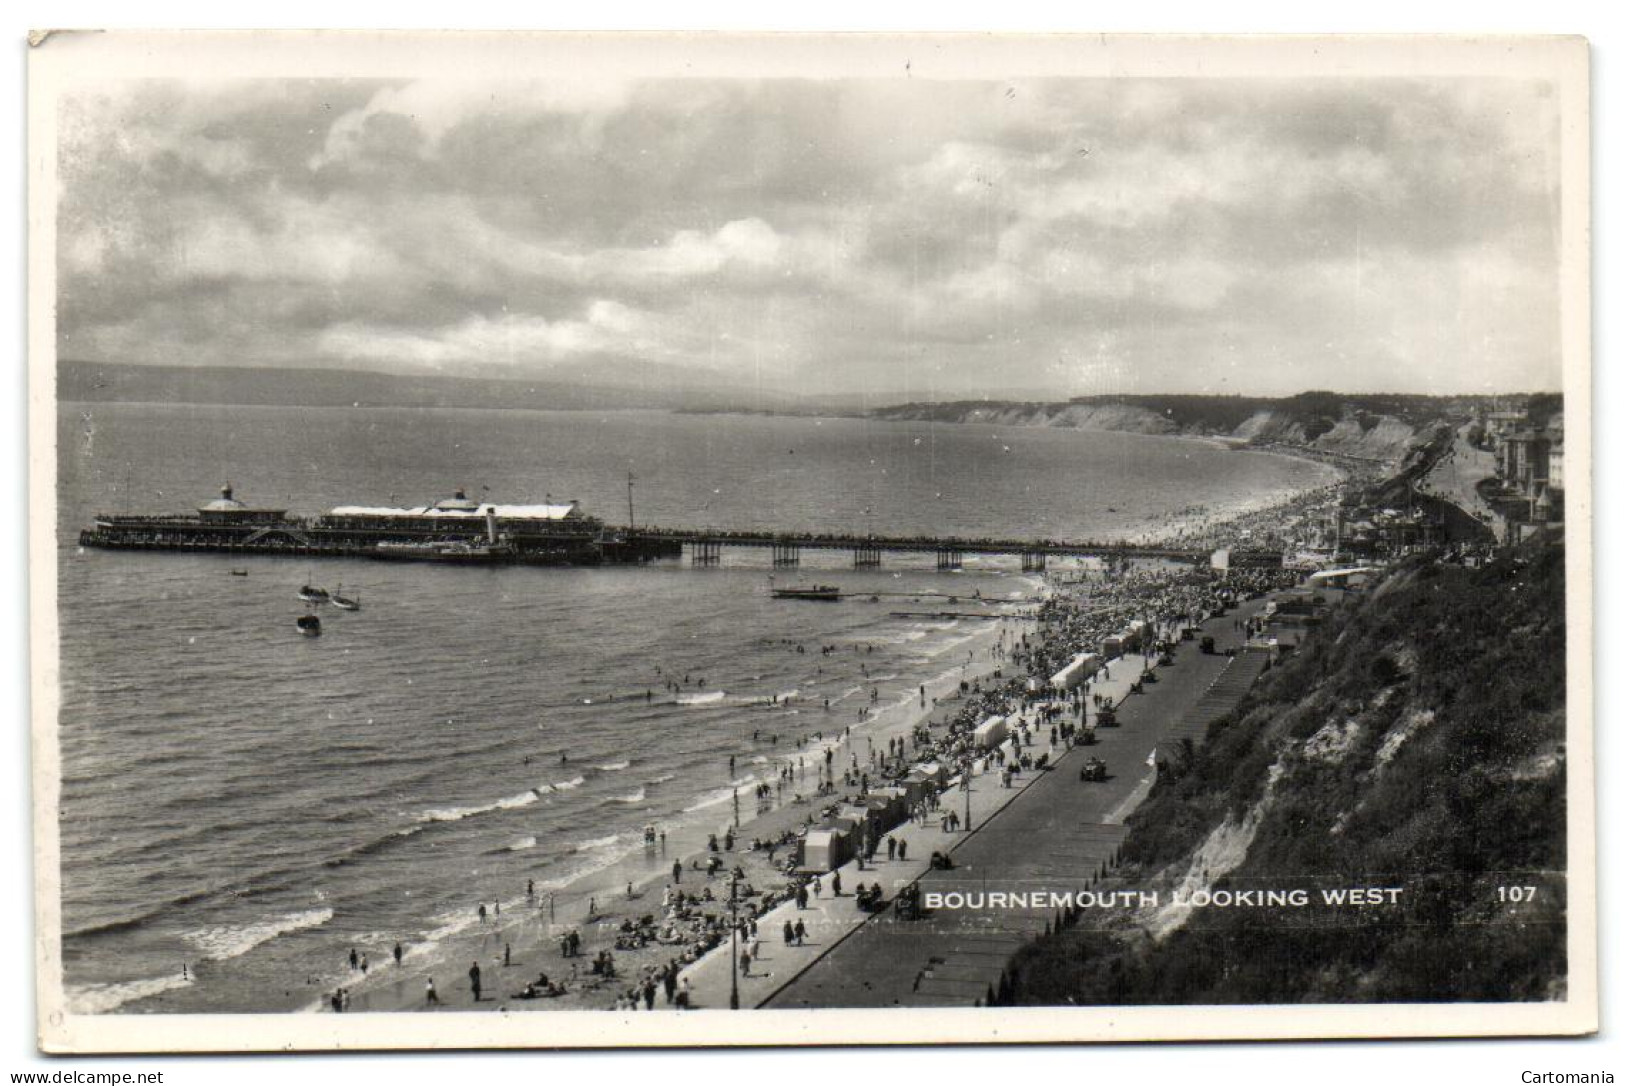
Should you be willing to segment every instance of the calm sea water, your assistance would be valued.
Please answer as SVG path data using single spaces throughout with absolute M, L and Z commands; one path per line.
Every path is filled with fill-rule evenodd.
M 1130 537 L 1189 507 L 1257 504 L 1327 479 L 1318 465 L 1161 438 L 977 426 L 732 416 L 62 404 L 59 422 L 63 952 L 69 995 L 80 1011 L 139 1010 L 158 992 L 180 1010 L 280 1010 L 308 1004 L 354 942 L 424 951 L 470 922 L 472 901 L 512 899 L 530 877 L 542 891 L 568 889 L 640 845 L 642 825 L 709 827 L 723 822 L 734 783 L 749 787 L 799 735 L 851 723 L 874 687 L 888 703 L 955 665 L 975 622 L 890 618 L 887 603 L 794 604 L 767 598 L 765 556 L 730 554 L 722 568 L 462 569 L 406 564 L 81 551 L 76 534 L 95 511 L 183 511 L 207 500 L 228 480 L 245 499 L 313 514 L 336 504 L 422 504 L 462 486 L 495 502 L 578 498 L 590 513 L 624 524 L 632 470 L 638 523 L 1052 537 Z M 849 591 L 1026 595 L 1033 585 L 1008 562 L 971 563 L 963 574 L 938 575 L 929 555 L 859 572 L 832 554 L 806 560 Z M 325 612 L 323 638 L 298 638 L 296 588 L 308 578 L 361 595 L 361 613 Z

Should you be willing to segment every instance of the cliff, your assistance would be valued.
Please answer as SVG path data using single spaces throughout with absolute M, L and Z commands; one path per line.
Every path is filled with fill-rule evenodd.
M 1399 568 L 1366 597 L 1345 604 L 1292 656 L 1266 673 L 1235 713 L 1214 723 L 1203 744 L 1171 752 L 1146 802 L 1131 817 L 1116 876 L 1125 885 L 1159 890 L 1158 903 L 1129 920 L 1091 917 L 1025 948 L 1012 965 L 1006 994 L 1010 1002 L 1041 1004 L 1504 1001 L 1561 999 L 1567 976 L 1564 899 L 1566 784 L 1563 547 L 1544 542 L 1477 569 L 1417 563 Z M 1308 890 L 1308 907 L 1177 907 L 1172 896 L 1295 888 Z M 1340 887 L 1397 888 L 1396 901 L 1382 908 L 1321 908 L 1320 891 Z
M 1252 447 L 1288 446 L 1332 457 L 1396 465 L 1445 425 L 1459 425 L 1490 400 L 1476 397 L 1348 396 L 1326 392 L 1310 392 L 1283 399 L 1190 395 L 1086 397 L 1064 402 L 967 401 L 905 404 L 871 411 L 871 418 L 1046 427 L 1217 438 Z

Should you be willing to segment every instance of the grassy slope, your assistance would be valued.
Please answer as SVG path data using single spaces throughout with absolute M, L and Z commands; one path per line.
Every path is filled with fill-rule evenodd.
M 1149 886 L 1161 875 L 1186 873 L 1192 852 L 1227 818 L 1234 824 L 1263 797 L 1272 764 L 1282 768 L 1244 861 L 1214 886 L 1238 888 L 1300 885 L 1306 876 L 1341 885 L 1406 883 L 1405 909 L 1336 914 L 1333 924 L 1324 910 L 1198 910 L 1184 927 L 1157 943 L 1133 925 L 1080 925 L 1026 948 L 1012 967 L 1016 1002 L 1045 1004 L 1399 1001 L 1542 999 L 1561 993 L 1566 967 L 1561 909 L 1508 911 L 1491 890 L 1501 873 L 1564 870 L 1563 551 L 1556 545 L 1526 551 L 1480 570 L 1414 565 L 1396 572 L 1371 597 L 1348 606 L 1293 658 L 1268 673 L 1233 717 L 1217 722 L 1195 758 L 1179 758 L 1134 817 L 1122 853 L 1126 883 Z

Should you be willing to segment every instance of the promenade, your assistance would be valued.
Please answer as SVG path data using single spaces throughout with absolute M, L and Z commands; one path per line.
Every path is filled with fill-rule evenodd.
M 909 821 L 890 835 L 907 845 L 907 860 L 885 860 L 883 850 L 860 871 L 855 861 L 839 869 L 842 896 L 832 894 L 833 877 L 822 878 L 823 890 L 802 909 L 788 901 L 759 920 L 749 973 L 737 976 L 739 1007 L 969 1006 L 985 996 L 1018 946 L 1043 932 L 1050 910 L 942 911 L 920 920 L 900 920 L 892 908 L 876 916 L 861 911 L 852 896 L 858 884 L 880 883 L 888 900 L 913 881 L 928 891 L 1045 889 L 1060 892 L 1081 890 L 1105 873 L 1125 832 L 1122 822 L 1148 791 L 1155 776 L 1148 759 L 1211 719 L 1216 684 L 1232 703 L 1261 669 L 1261 657 L 1222 655 L 1243 641 L 1233 622 L 1258 612 L 1261 602 L 1251 602 L 1203 626 L 1216 641 L 1218 654 L 1201 654 L 1198 641 L 1182 642 L 1172 666 L 1157 668 L 1159 681 L 1128 697 L 1128 688 L 1147 666 L 1139 655 L 1113 661 L 1109 675 L 1091 688 L 1118 702 L 1120 728 L 1099 730 L 1097 745 L 1062 751 L 1052 770 L 1018 774 L 1011 788 L 1001 788 L 997 770 L 974 776 L 968 796 L 953 780 L 939 807 L 925 822 Z M 727 1008 L 735 978 L 724 946 L 684 971 L 695 1008 Z M 1105 783 L 1080 783 L 1078 768 L 1091 755 L 1106 760 L 1111 776 Z M 964 819 L 968 797 L 970 831 L 945 832 L 942 816 L 953 810 Z M 783 939 L 784 922 L 805 924 L 805 942 L 788 946 Z M 949 852 L 955 869 L 931 870 L 931 852 Z

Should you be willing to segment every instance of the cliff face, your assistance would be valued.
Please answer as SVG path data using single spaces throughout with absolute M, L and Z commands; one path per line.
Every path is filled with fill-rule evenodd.
M 1015 1002 L 1046 1004 L 1533 1000 L 1561 998 L 1567 979 L 1564 893 L 1566 808 L 1563 548 L 1542 544 L 1478 570 L 1419 564 L 1400 568 L 1365 598 L 1347 602 L 1297 653 L 1267 673 L 1234 714 L 1215 723 L 1201 746 L 1175 752 L 1144 805 L 1131 817 L 1117 875 L 1127 886 L 1160 890 L 1159 903 L 1129 923 L 1086 922 L 1029 946 L 1011 967 Z M 1188 907 L 1200 893 L 1304 889 L 1312 902 L 1303 907 Z M 1398 896 L 1383 908 L 1326 908 L 1321 891 L 1349 887 L 1395 888 Z
M 1393 463 L 1399 462 L 1453 412 L 1450 405 L 1390 397 L 1364 398 L 1312 393 L 1281 400 L 1234 397 L 1169 396 L 1091 398 L 1060 403 L 976 401 L 900 405 L 871 412 L 872 417 L 903 420 L 1072 428 L 1089 430 L 1218 438 L 1249 446 L 1289 445 L 1332 456 Z

